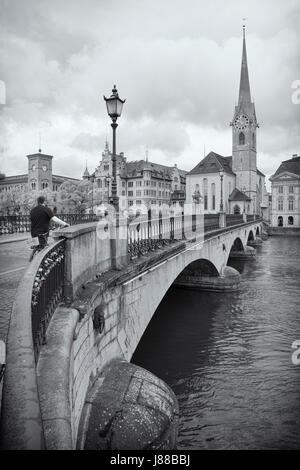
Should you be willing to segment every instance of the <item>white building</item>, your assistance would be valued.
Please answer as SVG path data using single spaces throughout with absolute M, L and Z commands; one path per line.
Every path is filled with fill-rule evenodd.
M 290 160 L 283 161 L 275 173 L 270 179 L 272 186 L 272 200 L 271 223 L 272 227 L 300 227 L 300 157 L 296 153 Z
M 117 192 L 119 199 L 119 205 L 121 210 L 134 205 L 139 206 L 144 205 L 148 207 L 155 205 L 159 207 L 165 205 L 169 206 L 180 205 L 182 206 L 185 200 L 185 187 L 186 183 L 185 176 L 186 172 L 177 168 L 176 164 L 172 167 L 149 162 L 148 159 L 135 161 L 127 161 L 122 151 L 117 157 Z M 106 142 L 105 149 L 102 155 L 102 159 L 99 164 L 94 173 L 90 175 L 86 167 L 83 178 L 94 181 L 94 201 L 95 205 L 108 202 L 111 194 L 112 172 L 112 155 Z
M 192 203 L 195 192 L 200 191 L 205 213 L 215 213 L 221 211 L 221 191 L 223 196 L 223 210 L 228 213 L 245 213 L 263 215 L 268 209 L 268 197 L 265 185 L 265 176 L 257 169 L 257 141 L 256 136 L 258 125 L 256 117 L 255 106 L 251 99 L 246 49 L 245 28 L 243 28 L 243 44 L 239 96 L 238 104 L 235 108 L 233 119 L 231 123 L 232 129 L 232 156 L 226 157 L 211 152 L 186 176 L 187 194 L 187 202 Z

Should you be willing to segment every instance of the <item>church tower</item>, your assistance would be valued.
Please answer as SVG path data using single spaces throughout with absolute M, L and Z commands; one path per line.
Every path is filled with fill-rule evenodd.
M 236 186 L 239 190 L 244 191 L 254 202 L 256 198 L 257 168 L 256 133 L 258 127 L 255 110 L 255 106 L 251 99 L 247 59 L 245 32 L 245 26 L 243 26 L 243 41 L 242 58 L 240 82 L 239 97 L 238 103 L 235 107 L 234 117 L 231 124 L 232 128 L 232 169 L 236 176 Z

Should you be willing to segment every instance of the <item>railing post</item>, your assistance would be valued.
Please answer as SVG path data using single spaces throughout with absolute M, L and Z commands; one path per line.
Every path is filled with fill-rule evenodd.
M 224 212 L 220 212 L 219 215 L 219 228 L 225 228 L 226 226 L 226 213 Z
M 162 239 L 162 213 L 163 212 L 159 211 L 159 240 L 161 243 Z
M 182 214 L 182 238 L 184 241 L 185 237 L 185 232 L 184 227 L 185 221 L 184 210 L 183 208 L 182 212 L 181 216 Z
M 170 241 L 174 241 L 174 212 L 173 215 L 170 216 Z

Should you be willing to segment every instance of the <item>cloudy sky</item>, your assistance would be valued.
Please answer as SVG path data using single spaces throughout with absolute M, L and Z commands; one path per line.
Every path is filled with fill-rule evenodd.
M 53 168 L 55 174 L 81 177 L 87 159 L 89 170 L 94 169 L 100 160 L 106 137 L 111 142 L 110 120 L 107 115 L 103 95 L 109 96 L 115 83 L 121 97 L 126 99 L 117 133 L 117 151 L 123 151 L 128 160 L 144 159 L 147 147 L 151 161 L 173 165 L 188 170 L 197 164 L 204 155 L 204 145 L 207 153 L 212 150 L 223 155 L 231 155 L 231 130 L 229 126 L 238 96 L 242 43 L 242 18 L 247 17 L 247 47 L 251 89 L 260 126 L 258 133 L 258 166 L 268 177 L 276 170 L 280 162 L 300 152 L 300 135 L 299 128 L 300 106 L 292 103 L 292 83 L 300 77 L 300 40 L 299 36 L 300 0 L 149 0 L 0 0 L 0 79 L 6 84 L 6 105 L 0 105 L 0 170 L 8 175 L 27 173 L 27 160 L 25 156 L 38 150 L 40 132 L 43 152 L 54 155 Z

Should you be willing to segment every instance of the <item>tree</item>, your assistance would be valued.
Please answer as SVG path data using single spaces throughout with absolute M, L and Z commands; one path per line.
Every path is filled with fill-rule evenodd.
M 91 205 L 91 197 L 92 183 L 86 180 L 82 181 L 67 181 L 62 184 L 59 188 L 58 195 L 58 202 L 64 207 L 66 212 L 71 213 L 84 214 Z
M 50 189 L 45 189 L 41 191 L 37 191 L 21 190 L 17 188 L 13 188 L 9 191 L 5 191 L 0 193 L 0 212 L 4 215 L 23 214 L 28 214 L 33 207 L 37 204 L 37 197 L 41 195 L 45 196 L 47 201 L 47 205 L 53 209 L 53 207 L 57 206 L 58 201 L 58 197 L 57 193 L 49 190 Z

